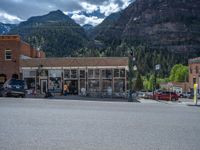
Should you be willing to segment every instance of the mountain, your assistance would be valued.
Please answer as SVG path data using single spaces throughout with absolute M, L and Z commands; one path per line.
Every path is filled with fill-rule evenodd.
M 0 23 L 0 35 L 5 34 L 6 34 L 13 28 L 17 26 L 18 25 L 12 24 L 8 24 Z
M 146 44 L 153 48 L 160 49 L 167 49 L 171 51 L 179 52 L 192 51 L 190 52 L 197 51 L 200 47 L 200 1 L 198 0 L 143 0 L 137 0 L 130 5 L 127 9 L 125 9 L 117 21 L 107 30 L 102 30 L 98 35 L 99 39 L 104 40 L 105 43 L 109 43 L 113 41 L 113 40 L 121 42 L 124 41 L 127 43 L 134 43 L 134 45 Z
M 142 47 L 143 50 L 139 50 L 136 52 L 138 61 L 139 60 L 139 65 L 143 64 L 143 72 L 148 72 L 153 69 L 153 65 L 156 63 L 161 63 L 163 67 L 169 70 L 171 66 L 175 63 L 183 63 L 187 64 L 188 58 L 200 56 L 200 0 L 137 0 L 129 5 L 126 9 L 122 11 L 118 19 L 113 23 L 109 23 L 106 28 L 99 28 L 99 31 L 95 35 L 95 39 L 100 41 L 104 43 L 107 47 L 111 47 L 111 54 L 121 55 L 121 52 L 117 53 L 116 49 L 121 46 L 128 45 L 128 47 Z
M 82 26 L 86 32 L 91 31 L 93 28 L 94 30 L 94 26 L 90 24 L 86 24 Z
M 87 42 L 88 41 L 87 36 L 84 30 L 80 25 L 76 24 L 74 20 L 72 20 L 69 16 L 65 15 L 62 11 L 58 10 L 57 11 L 53 11 L 47 14 L 47 15 L 31 17 L 27 21 L 23 22 L 20 23 L 17 27 L 12 29 L 9 33 L 10 34 L 19 34 L 22 38 L 25 41 L 29 43 L 35 48 L 43 50 L 46 52 L 47 56 L 52 57 L 57 57 L 70 56 L 74 54 L 76 50 L 84 46 Z
M 121 11 L 119 12 L 113 13 L 104 19 L 104 21 L 98 25 L 91 31 L 90 36 L 90 37 L 94 38 L 102 32 L 104 33 L 117 22 L 120 17 L 121 13 Z

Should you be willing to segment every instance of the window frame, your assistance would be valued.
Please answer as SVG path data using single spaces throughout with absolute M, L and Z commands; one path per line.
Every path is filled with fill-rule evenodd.
M 12 50 L 6 49 L 5 52 L 5 56 L 4 54 L 5 60 L 12 60 Z M 7 58 L 7 52 L 10 52 L 10 59 Z

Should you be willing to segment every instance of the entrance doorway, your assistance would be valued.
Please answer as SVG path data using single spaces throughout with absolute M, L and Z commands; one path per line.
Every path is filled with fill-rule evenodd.
M 69 89 L 69 93 L 67 94 L 77 95 L 78 93 L 78 80 L 65 80 L 65 84 L 67 84 Z
M 41 79 L 43 80 L 40 80 L 41 85 L 41 89 L 40 89 L 42 94 L 45 94 L 47 91 L 47 80 Z

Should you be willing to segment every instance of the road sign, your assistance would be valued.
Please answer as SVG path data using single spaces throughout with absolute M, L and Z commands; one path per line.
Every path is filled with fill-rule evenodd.
M 162 65 L 158 64 L 155 66 L 155 70 L 160 70 L 161 66 Z

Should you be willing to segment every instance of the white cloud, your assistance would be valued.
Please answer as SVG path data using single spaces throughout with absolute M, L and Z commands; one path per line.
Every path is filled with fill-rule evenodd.
M 84 10 L 88 13 L 91 13 L 98 10 L 98 6 L 96 5 L 91 4 L 86 2 L 82 2 L 81 5 Z
M 101 18 L 99 18 L 95 16 L 88 17 L 84 15 L 74 14 L 73 14 L 71 18 L 75 20 L 78 24 L 82 25 L 86 24 L 90 24 L 94 26 L 95 26 L 103 21 L 103 19 Z
M 16 16 L 8 14 L 9 13 L 4 12 L 0 12 L 0 20 L 4 23 L 18 23 L 22 21 L 23 21 L 23 20 Z
M 121 0 L 123 4 L 122 9 L 124 9 L 129 6 L 132 1 L 130 0 Z
M 111 15 L 109 14 L 114 13 L 120 11 L 120 8 L 118 4 L 113 1 L 108 1 L 110 2 L 105 2 L 104 4 L 99 7 L 100 8 L 100 12 L 104 14 L 106 16 Z

